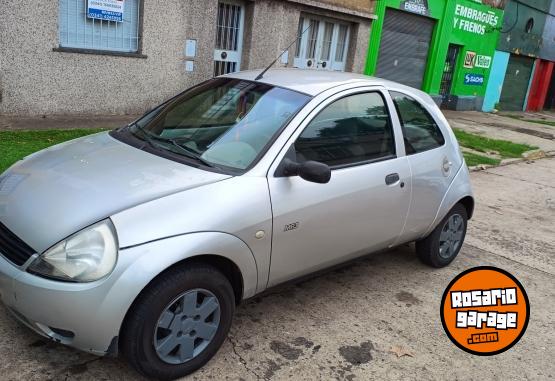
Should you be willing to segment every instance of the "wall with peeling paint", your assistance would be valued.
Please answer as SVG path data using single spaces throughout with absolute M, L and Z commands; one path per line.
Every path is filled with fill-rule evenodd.
M 551 6 L 551 0 L 511 0 L 506 4 L 503 26 L 498 46 L 498 50 L 533 57 L 539 56 L 543 40 L 543 33 L 547 15 Z M 531 28 L 526 28 L 532 24 Z

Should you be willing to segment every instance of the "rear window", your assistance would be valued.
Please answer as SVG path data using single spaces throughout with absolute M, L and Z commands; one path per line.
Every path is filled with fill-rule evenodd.
M 411 97 L 405 94 L 396 92 L 390 92 L 398 114 L 399 116 L 404 137 L 405 148 L 408 155 L 425 151 L 442 146 L 446 142 L 439 127 L 435 121 L 425 108 L 417 101 Z

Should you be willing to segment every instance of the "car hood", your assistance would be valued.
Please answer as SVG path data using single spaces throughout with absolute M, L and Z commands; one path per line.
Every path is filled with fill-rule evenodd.
M 0 222 L 39 253 L 79 230 L 125 209 L 168 195 L 223 180 L 231 176 L 206 171 L 156 156 L 116 140 L 106 132 L 60 144 L 31 155 L 14 165 L 0 177 Z

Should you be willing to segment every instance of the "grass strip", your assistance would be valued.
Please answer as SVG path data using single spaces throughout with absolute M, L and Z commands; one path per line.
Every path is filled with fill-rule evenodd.
M 69 130 L 29 130 L 7 131 L 0 131 L 0 174 L 8 168 L 14 163 L 28 155 L 35 152 L 56 144 L 98 132 L 105 131 L 100 129 L 71 129 Z

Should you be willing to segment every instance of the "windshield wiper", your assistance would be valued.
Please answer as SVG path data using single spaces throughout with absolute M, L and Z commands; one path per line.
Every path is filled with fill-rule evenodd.
M 153 143 L 154 138 L 153 140 L 154 136 L 146 132 L 146 130 L 140 126 L 135 122 L 128 125 L 127 128 L 136 127 L 142 134 L 145 142 L 149 145 L 154 149 L 160 149 L 160 147 Z M 131 133 L 133 133 L 132 130 Z
M 156 149 L 162 148 L 153 143 L 156 141 L 164 143 L 169 143 L 180 150 L 184 155 L 199 162 L 208 167 L 215 168 L 213 167 L 217 167 L 212 163 L 208 161 L 203 158 L 194 150 L 184 145 L 179 144 L 176 140 L 172 139 L 165 138 L 154 135 L 150 133 L 136 123 L 134 123 L 129 126 L 134 126 L 141 131 L 144 137 L 146 142 L 152 147 Z
M 215 165 L 201 157 L 196 151 L 192 149 L 187 146 L 179 144 L 178 142 L 173 139 L 168 139 L 160 138 L 164 140 L 163 141 L 171 143 L 172 145 L 176 147 L 188 157 L 196 160 L 200 162 L 206 166 L 213 168 L 215 167 Z

